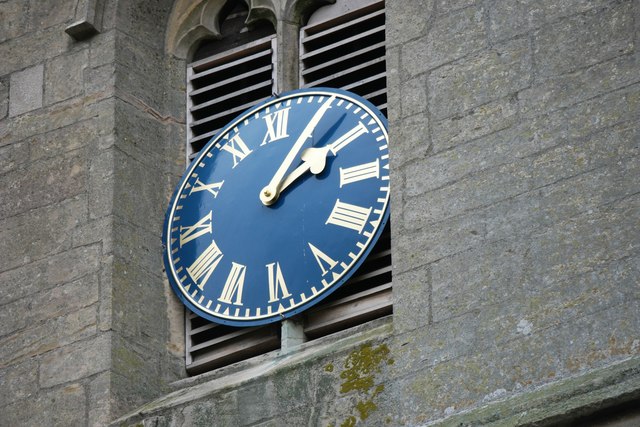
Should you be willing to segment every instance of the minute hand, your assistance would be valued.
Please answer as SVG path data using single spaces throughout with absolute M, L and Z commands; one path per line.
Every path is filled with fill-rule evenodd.
M 279 198 L 281 181 L 300 150 L 307 139 L 311 137 L 315 128 L 335 98 L 335 94 L 321 105 L 304 129 L 296 141 L 269 183 L 260 193 L 260 199 L 264 205 L 271 205 Z

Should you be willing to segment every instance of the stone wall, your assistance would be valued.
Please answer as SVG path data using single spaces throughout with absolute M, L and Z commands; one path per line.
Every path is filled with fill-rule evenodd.
M 167 53 L 166 28 L 171 28 L 172 1 L 98 1 L 97 34 L 77 41 L 65 33 L 86 0 L 0 0 L 0 268 L 0 425 L 220 425 L 283 426 L 549 424 L 640 398 L 640 312 L 638 160 L 640 121 L 640 3 L 633 1 L 473 1 L 412 0 L 387 2 L 387 59 L 392 160 L 392 246 L 394 265 L 394 315 L 286 352 L 273 353 L 190 379 L 182 372 L 182 312 L 163 277 L 160 236 L 165 207 L 184 164 L 184 60 Z
M 161 258 L 160 227 L 171 188 L 182 168 L 180 134 L 183 111 L 174 119 L 164 106 L 174 84 L 183 89 L 182 76 L 175 77 L 164 63 L 164 34 L 154 21 L 143 27 L 141 17 L 166 21 L 172 2 L 157 10 L 141 9 L 124 2 L 88 2 L 99 5 L 93 20 L 99 33 L 76 40 L 64 31 L 73 24 L 86 1 L 36 1 L 8 0 L 0 3 L 0 236 L 0 425 L 105 425 L 116 416 L 162 394 L 166 383 L 183 376 L 181 314 L 167 315 L 175 301 L 165 286 Z

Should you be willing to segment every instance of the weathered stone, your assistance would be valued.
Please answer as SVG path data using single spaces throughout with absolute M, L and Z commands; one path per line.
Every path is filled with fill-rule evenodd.
M 5 118 L 8 114 L 9 108 L 9 78 L 0 78 L 0 120 Z M 0 144 L 0 146 L 4 144 Z
M 28 326 L 36 324 L 65 314 L 81 308 L 95 304 L 98 299 L 97 277 L 90 275 L 76 281 L 41 292 L 2 306 L 2 312 L 0 316 L 0 335 L 5 335 Z
M 49 289 L 54 286 L 75 280 L 91 273 L 97 272 L 100 266 L 100 244 L 90 245 L 74 248 L 26 265 L 0 273 L 0 283 L 12 284 L 7 287 L 0 287 L 0 305 Z M 20 286 L 14 286 L 19 282 Z
M 433 122 L 433 136 L 434 152 L 438 152 L 509 127 L 517 124 L 517 100 L 513 97 L 507 97 L 477 107 L 467 111 L 460 115 Z
M 25 33 L 22 37 L 10 39 L 0 44 L 0 56 L 3 60 L 0 64 L 0 76 L 30 67 L 43 62 L 43 60 L 54 57 L 66 51 L 68 44 L 68 36 L 59 37 L 63 30 L 62 26 L 54 26 L 40 31 L 30 32 Z
M 114 196 L 114 157 L 115 149 L 111 149 L 95 151 L 90 161 L 88 173 L 88 180 L 89 186 L 88 190 L 89 212 L 89 218 L 94 219 L 102 217 L 106 214 L 113 212 Z
M 24 143 L 15 143 L 0 148 L 0 174 L 2 174 L 14 170 L 21 165 L 29 160 L 29 155 L 28 144 Z
M 5 405 L 34 396 L 38 392 L 37 375 L 37 363 L 33 360 L 28 360 L 23 363 L 0 370 L 0 401 Z
M 431 299 L 432 297 L 431 285 L 432 283 L 430 267 L 423 267 L 398 275 L 394 275 L 394 279 L 399 281 L 404 285 L 393 288 L 394 308 L 394 327 L 398 333 L 414 330 L 430 323 L 432 315 Z
M 597 10 L 589 13 L 568 18 L 534 33 L 534 53 L 537 77 L 543 77 L 560 75 L 630 53 L 634 46 L 632 3 L 628 2 L 623 2 L 602 11 Z
M 0 414 L 0 424 L 9 426 L 26 427 L 37 425 L 42 426 L 47 425 L 82 426 L 86 425 L 85 415 L 86 407 L 86 399 L 84 387 L 78 383 L 73 383 L 54 389 L 48 390 L 35 398 L 28 401 L 20 401 L 4 407 Z
M 403 44 L 402 49 L 402 58 L 404 70 L 409 78 L 422 74 L 437 67 L 482 49 L 486 47 L 486 38 L 481 10 L 471 7 L 448 15 L 436 18 L 430 27 L 427 35 L 419 39 Z
M 2 269 L 8 270 L 70 249 L 72 240 L 71 230 L 86 220 L 86 214 L 87 206 L 85 197 L 81 196 L 59 202 L 57 205 L 51 205 L 29 211 L 23 214 L 0 220 L 0 251 L 3 255 Z M 55 227 L 50 226 L 55 223 Z
M 31 327 L 0 339 L 0 367 L 5 367 L 34 357 L 38 355 L 45 354 L 66 345 L 95 336 L 96 332 L 96 307 L 88 307 Z
M 99 374 L 94 378 L 93 378 L 87 387 L 87 396 L 88 414 L 87 425 L 92 426 L 107 426 L 111 420 L 110 389 L 110 374 L 106 372 Z
M 406 81 L 401 84 L 401 98 L 402 118 L 407 117 L 426 112 L 427 102 L 426 90 L 423 76 Z
M 25 26 L 28 17 L 27 13 L 28 7 L 28 2 L 17 0 L 12 0 L 8 1 L 5 1 L 0 9 L 0 22 L 4 22 L 0 30 L 0 42 L 4 42 L 6 40 L 16 38 L 28 30 L 26 24 Z M 2 116 L 0 113 L 0 119 Z
M 489 102 L 515 93 L 529 86 L 531 78 L 531 55 L 527 40 L 521 39 L 516 39 L 494 47 L 488 51 L 483 51 L 462 61 L 456 62 L 442 66 L 430 74 L 427 82 L 430 100 L 430 111 L 435 118 L 440 119 L 457 115 L 467 110 Z
M 42 107 L 43 103 L 43 72 L 44 68 L 41 64 L 26 69 L 22 71 L 11 74 L 10 84 L 9 107 L 9 116 L 13 117 Z
M 87 119 L 95 117 L 100 123 L 100 127 L 109 123 L 113 123 L 113 107 L 114 101 L 110 99 L 102 100 L 99 96 L 95 96 L 80 99 L 76 98 L 61 102 L 54 105 L 36 110 L 29 114 L 22 115 L 5 121 L 6 125 L 0 128 L 0 145 L 8 144 L 60 129 Z
M 522 114 L 527 118 L 541 114 L 547 114 L 558 109 L 570 106 L 630 85 L 640 81 L 637 71 L 637 59 L 633 56 L 622 56 L 566 75 L 551 77 L 530 88 L 524 89 L 518 94 L 518 98 Z
M 412 160 L 423 158 L 431 147 L 430 143 L 431 139 L 429 135 L 429 122 L 427 114 L 417 114 L 417 115 L 402 119 L 400 126 L 396 125 L 392 126 L 389 137 L 392 167 L 399 170 L 401 165 Z M 397 185 L 397 177 L 392 183 L 392 185 Z M 402 141 L 402 143 L 396 143 L 393 141 Z
M 44 97 L 45 105 L 56 103 L 79 95 L 83 93 L 83 77 L 85 69 L 88 64 L 88 50 L 85 49 L 65 56 L 59 56 L 51 60 L 46 64 Z
M 31 27 L 30 30 L 32 31 L 57 25 L 67 23 L 74 15 L 75 8 L 78 2 L 75 0 L 59 0 L 54 7 L 42 2 L 35 0 L 29 0 L 29 15 Z
M 50 387 L 71 381 L 75 381 L 104 371 L 109 369 L 111 358 L 110 348 L 111 338 L 111 334 L 107 333 L 103 333 L 91 339 L 84 341 L 79 341 L 57 349 L 43 356 L 41 360 L 39 374 L 40 384 L 44 387 Z
M 411 0 L 410 5 L 408 1 L 403 4 L 391 2 L 385 5 L 387 18 L 386 31 L 386 38 L 387 48 L 403 44 L 425 33 L 430 18 L 433 13 L 434 4 L 434 0 Z M 421 10 L 420 14 L 412 13 L 416 10 Z
M 49 204 L 68 199 L 83 193 L 85 189 L 86 170 L 85 155 L 84 151 L 74 152 L 45 161 L 32 163 L 23 168 L 16 170 L 5 176 L 6 187 L 0 188 L 0 197 L 4 202 L 0 207 L 0 217 L 7 217 Z
M 408 198 L 405 207 L 405 226 L 409 229 L 415 229 L 453 217 L 478 208 L 482 208 L 512 197 L 525 193 L 531 189 L 531 172 L 529 168 L 531 162 L 527 159 L 484 170 L 437 189 L 430 191 L 422 196 Z M 487 186 L 486 182 L 492 182 L 492 186 Z

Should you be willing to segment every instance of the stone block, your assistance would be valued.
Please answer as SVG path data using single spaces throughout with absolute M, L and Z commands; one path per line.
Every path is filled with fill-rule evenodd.
M 99 128 L 103 129 L 113 118 L 113 105 L 115 101 L 111 99 L 101 100 L 100 96 L 95 95 L 82 98 L 75 98 L 42 108 L 21 116 L 5 120 L 5 126 L 0 127 L 0 145 L 5 145 L 50 132 L 55 131 L 91 118 L 100 123 Z M 104 136 L 105 141 L 99 140 L 100 144 L 111 145 L 112 141 Z
M 531 189 L 531 174 L 530 167 L 531 163 L 528 158 L 518 161 L 483 170 L 419 196 L 407 198 L 404 211 L 405 227 L 409 229 L 415 229 L 442 221 L 448 218 L 458 216 L 472 210 L 489 206 L 504 200 L 525 193 Z
M 108 118 L 101 115 L 92 119 L 84 120 L 42 133 L 29 138 L 25 141 L 29 146 L 30 160 L 33 161 L 51 159 L 69 152 L 75 151 L 82 148 L 87 148 L 87 152 L 93 157 L 96 149 L 101 148 L 101 141 L 106 138 L 111 130 L 112 123 Z
M 55 350 L 43 356 L 40 363 L 39 376 L 41 387 L 50 387 L 67 382 L 79 380 L 110 369 L 111 355 L 110 347 L 111 343 L 111 334 L 107 333 L 103 333 L 88 340 L 76 342 Z
M 638 251 L 637 232 L 640 220 L 638 207 L 640 203 L 639 196 L 635 194 L 627 197 L 585 212 L 570 219 L 541 230 L 531 242 L 530 249 L 531 257 L 537 261 L 531 268 L 533 273 L 543 282 L 552 282 L 593 270 L 601 265 L 630 256 Z
M 83 85 L 84 81 L 84 73 L 85 69 L 88 65 L 89 50 L 85 49 L 66 55 L 56 57 L 48 61 L 46 65 L 45 76 L 44 97 L 45 105 L 53 104 L 82 94 L 84 89 Z
M 517 100 L 513 97 L 506 97 L 471 109 L 459 115 L 440 120 L 433 123 L 433 138 L 434 152 L 438 152 L 507 128 L 517 124 Z
M 535 73 L 538 78 L 561 75 L 629 53 L 634 49 L 634 40 L 632 2 L 620 2 L 602 10 L 593 10 L 587 13 L 570 17 L 559 21 L 534 33 L 534 55 L 536 67 Z
M 22 142 L 0 147 L 0 174 L 2 174 L 15 170 L 29 160 L 29 155 L 28 144 Z
M 560 2 L 553 0 L 507 0 L 490 4 L 488 15 L 491 40 L 495 41 L 507 39 L 530 32 L 549 23 L 554 23 L 561 18 L 568 17 L 611 4 L 606 0 L 567 0 Z
M 6 186 L 0 188 L 0 197 L 4 202 L 0 207 L 0 217 L 9 217 L 36 208 L 54 203 L 77 196 L 85 191 L 86 179 L 86 166 L 85 153 L 81 150 L 44 161 L 31 163 L 20 169 L 15 170 L 4 176 Z
M 5 1 L 0 9 L 0 22 L 4 22 L 0 30 L 0 43 L 10 39 L 16 38 L 28 31 L 28 28 L 26 24 L 28 17 L 27 11 L 29 6 L 27 2 L 19 0 L 11 0 L 9 1 Z
M 567 179 L 563 179 L 558 182 L 540 189 L 540 220 L 542 225 L 547 226 L 563 222 L 568 218 L 572 218 L 584 213 L 596 210 L 602 206 L 610 204 L 636 193 L 637 184 L 632 177 L 640 175 L 640 157 L 636 156 L 629 158 L 623 159 L 613 164 L 597 168 L 585 173 Z
M 474 7 L 469 7 L 448 15 L 436 17 L 431 23 L 427 35 L 419 39 L 402 44 L 402 58 L 403 68 L 407 78 L 412 78 L 442 65 L 483 49 L 488 45 L 484 27 L 482 10 Z
M 0 44 L 0 57 L 4 59 L 0 63 L 0 76 L 1 76 L 39 64 L 48 59 L 64 53 L 69 48 L 70 38 L 64 36 L 60 36 L 64 31 L 64 25 L 58 25 L 36 31 L 31 31 L 25 32 L 23 36 L 18 38 L 10 39 Z
M 425 113 L 427 105 L 426 87 L 425 86 L 424 77 L 419 77 L 406 81 L 401 84 L 401 105 L 402 117 L 407 117 L 422 113 Z
M 640 114 L 640 84 L 634 84 L 628 87 L 598 96 L 572 106 L 557 113 L 566 124 L 567 136 L 573 138 L 579 138 L 588 136 L 609 127 L 628 121 L 636 121 Z
M 84 73 L 84 86 L 85 94 L 97 94 L 102 97 L 112 97 L 115 93 L 115 87 L 116 79 L 115 66 L 112 62 L 111 64 L 106 64 L 98 67 L 86 69 Z
M 537 188 L 574 176 L 605 165 L 614 165 L 624 158 L 637 156 L 640 152 L 640 148 L 637 142 L 640 137 L 640 128 L 635 121 L 620 124 L 593 134 L 589 138 L 574 140 L 544 152 L 533 158 L 532 169 L 533 186 Z
M 57 0 L 54 7 L 38 0 L 29 0 L 29 16 L 32 26 L 31 31 L 67 23 L 74 18 L 75 7 L 77 6 L 78 0 Z
M 104 426 L 108 425 L 112 419 L 111 413 L 110 396 L 110 372 L 106 372 L 97 375 L 87 386 L 87 398 L 88 414 L 87 425 L 92 426 Z
M 42 292 L 37 293 L 2 306 L 0 314 L 0 336 L 55 318 L 59 317 L 87 306 L 97 303 L 98 299 L 98 283 L 96 275 L 88 275 L 76 281 L 61 285 Z
M 0 120 L 5 118 L 8 114 L 9 108 L 9 83 L 10 79 L 6 77 L 0 79 Z M 3 145 L 1 142 L 0 146 Z
M 26 360 L 25 362 L 0 370 L 0 408 L 17 401 L 35 396 L 38 391 L 37 376 L 37 362 L 34 360 Z
M 144 106 L 134 99 L 124 102 L 119 100 L 116 104 L 114 120 L 118 123 L 120 130 L 115 144 L 122 152 L 133 160 L 149 167 L 154 167 L 167 161 L 165 155 L 166 145 L 160 142 L 166 140 L 165 125 L 159 117 L 151 110 L 146 111 Z M 182 155 L 179 161 L 184 162 Z
M 432 293 L 431 288 L 432 282 L 431 267 L 423 267 L 400 274 L 394 274 L 393 282 L 394 284 L 393 292 L 394 308 L 394 330 L 399 333 L 410 331 L 426 325 L 430 323 L 432 315 L 432 302 L 431 304 Z
M 115 172 L 114 192 L 113 197 L 116 202 L 114 209 L 118 211 L 118 215 L 134 225 L 142 227 L 147 230 L 154 231 L 160 234 L 164 220 L 164 214 L 167 206 L 166 193 L 162 194 L 158 191 L 159 185 L 164 182 L 164 173 L 155 165 L 151 166 L 137 161 L 119 150 L 115 150 L 114 154 Z
M 427 113 L 423 113 L 410 117 L 404 118 L 396 125 L 391 126 L 389 136 L 392 167 L 391 173 L 394 174 L 396 170 L 400 170 L 400 166 L 408 162 L 425 157 L 431 146 L 431 138 L 429 134 L 429 122 Z M 396 178 L 392 178 L 392 186 L 397 184 Z M 398 144 L 393 142 L 398 140 Z
M 107 64 L 111 64 L 115 62 L 116 52 L 116 32 L 112 30 L 100 33 L 91 38 L 89 48 L 89 66 L 92 68 L 96 68 Z
M 77 225 L 86 221 L 86 214 L 87 206 L 85 197 L 81 196 L 63 201 L 55 205 L 50 205 L 37 209 L 33 209 L 23 214 L 0 220 L 0 252 L 3 258 L 2 267 L 5 271 L 71 249 L 72 237 L 72 231 Z
M 39 108 L 43 106 L 43 72 L 44 68 L 42 64 L 37 65 L 12 74 L 10 79 L 9 112 L 9 117 L 17 116 L 22 114 Z
M 5 407 L 0 412 L 0 425 L 20 427 L 36 426 L 82 426 L 86 425 L 85 413 L 86 409 L 86 397 L 84 387 L 78 383 L 72 383 L 61 387 L 46 391 L 31 399 L 27 405 L 24 401 L 17 402 Z
M 542 114 L 546 114 L 593 98 L 625 87 L 640 81 L 637 71 L 637 59 L 633 56 L 621 56 L 565 75 L 551 77 L 521 91 L 518 95 L 521 112 L 526 119 Z
M 480 52 L 443 66 L 433 71 L 429 76 L 427 81 L 429 93 L 429 108 L 434 118 L 439 119 L 458 115 L 467 110 L 507 96 L 515 93 L 529 86 L 532 74 L 531 65 L 531 55 L 528 41 L 523 39 L 516 39 L 494 47 L 490 50 Z
M 97 272 L 100 267 L 100 258 L 101 252 L 100 244 L 77 247 L 42 259 L 23 266 L 0 273 L 0 282 L 7 285 L 0 287 L 0 305 L 49 289 L 57 285 L 73 281 L 89 274 Z M 16 283 L 20 283 L 20 286 L 12 286 Z
M 438 152 L 423 159 L 419 159 L 406 166 L 406 175 L 412 177 L 407 183 L 406 196 L 411 197 L 455 183 L 466 177 L 473 180 L 473 174 L 489 169 L 496 168 L 513 163 L 514 170 L 519 168 L 514 164 L 521 161 L 521 169 L 528 169 L 526 156 L 539 149 L 534 139 L 524 138 L 513 129 L 507 129 L 476 140 L 466 144 L 459 145 L 448 150 Z
M 88 183 L 89 217 L 91 220 L 113 214 L 115 178 L 115 170 L 116 168 L 114 163 L 115 149 L 112 148 L 104 150 L 94 151 L 89 162 L 88 173 Z
M 387 22 L 386 25 L 386 40 L 387 48 L 403 44 L 424 34 L 428 27 L 428 23 L 434 12 L 434 0 L 410 0 L 403 3 L 390 2 L 386 7 Z
M 47 354 L 61 347 L 95 336 L 96 332 L 96 307 L 87 307 L 43 323 L 37 324 L 16 333 L 0 338 L 0 369 L 32 358 L 39 355 Z
M 118 19 L 118 29 L 124 33 L 129 35 L 138 44 L 144 44 L 148 46 L 152 49 L 162 51 L 165 42 L 164 35 L 159 32 L 157 26 L 157 22 L 167 22 L 173 6 L 171 2 L 165 2 L 147 3 L 134 2 L 123 5 L 122 9 L 118 8 L 117 12 L 113 10 L 113 13 L 117 13 L 116 17 L 128 17 L 128 19 Z M 109 15 L 112 11 L 108 10 L 104 13 Z M 108 24 L 106 28 L 112 28 Z

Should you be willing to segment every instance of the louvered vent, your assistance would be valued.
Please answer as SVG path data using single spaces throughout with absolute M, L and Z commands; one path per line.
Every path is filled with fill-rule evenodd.
M 386 115 L 386 90 L 384 28 L 384 3 L 365 0 L 350 0 L 349 6 L 355 8 L 356 1 L 368 5 L 335 18 L 319 20 L 301 29 L 300 87 L 322 86 L 342 88 L 363 96 L 379 108 Z M 199 60 L 188 66 L 188 155 L 191 160 L 217 131 L 243 111 L 278 92 L 275 80 L 275 36 L 272 35 Z M 382 235 L 370 254 L 353 277 L 326 299 L 303 314 L 304 331 L 309 341 L 392 313 L 390 232 L 388 223 Z M 212 323 L 186 310 L 186 367 L 191 376 L 280 348 L 280 323 L 253 328 L 236 328 Z M 209 45 L 203 51 L 213 48 Z
M 186 319 L 186 332 L 187 346 L 186 361 L 187 371 L 192 375 L 201 373 L 280 348 L 280 324 L 249 328 L 238 328 L 212 323 L 198 316 L 187 310 Z
M 274 69 L 275 36 L 269 36 L 258 40 L 190 64 L 187 71 L 188 86 L 188 155 L 192 159 L 215 134 L 222 127 L 242 112 L 275 93 L 273 73 Z
M 385 50 L 385 23 L 384 2 L 377 2 L 371 5 L 330 20 L 311 24 L 301 29 L 301 51 L 300 66 L 302 87 L 324 86 L 345 89 L 360 95 L 375 105 L 386 115 L 387 104 Z
M 386 92 L 385 27 L 384 2 L 376 2 L 367 6 L 332 19 L 312 23 L 301 30 L 300 80 L 303 87 L 324 86 L 341 88 L 358 94 L 376 105 L 386 116 L 387 100 Z M 305 335 L 311 340 L 392 313 L 392 286 L 390 233 L 388 224 L 380 239 L 366 260 L 352 278 L 326 300 L 305 313 Z

